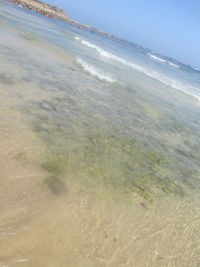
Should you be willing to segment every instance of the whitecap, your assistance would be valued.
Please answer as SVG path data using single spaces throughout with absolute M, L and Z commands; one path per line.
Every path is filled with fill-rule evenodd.
M 147 55 L 156 60 L 166 63 L 167 61 L 152 54 L 150 54 L 148 53 Z
M 179 66 L 173 63 L 172 62 L 159 57 L 153 54 L 147 53 L 149 54 L 146 54 L 155 60 L 165 63 L 166 63 L 174 67 L 179 68 Z
M 192 69 L 194 69 L 196 71 L 200 71 L 200 69 L 195 67 L 192 67 Z
M 116 81 L 112 76 L 107 73 L 106 73 L 90 64 L 80 58 L 77 58 L 77 62 L 81 65 L 84 70 L 89 73 L 93 76 L 94 76 L 100 79 L 101 80 L 102 80 L 113 83 L 113 82 L 117 82 Z

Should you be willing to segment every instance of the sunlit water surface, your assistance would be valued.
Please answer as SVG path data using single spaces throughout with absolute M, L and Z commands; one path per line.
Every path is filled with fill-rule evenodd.
M 200 266 L 200 110 L 200 72 L 173 60 L 158 57 L 149 51 L 139 47 L 77 29 L 58 21 L 52 21 L 1 3 L 0 8 L 0 267 L 17 266 L 43 267 L 48 266 L 114 266 L 174 266 L 179 267 Z

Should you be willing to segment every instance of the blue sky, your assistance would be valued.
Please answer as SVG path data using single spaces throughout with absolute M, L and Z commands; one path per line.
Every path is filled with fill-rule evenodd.
M 168 56 L 173 57 L 185 63 L 187 63 L 200 68 L 200 0 L 83 0 L 46 0 L 46 2 L 52 3 L 65 9 L 69 16 L 81 22 L 111 33 L 118 36 Z

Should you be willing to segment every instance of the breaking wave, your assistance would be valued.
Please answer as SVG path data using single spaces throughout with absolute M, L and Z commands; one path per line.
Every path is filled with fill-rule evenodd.
M 166 63 L 174 67 L 178 68 L 179 66 L 171 62 L 161 58 L 152 54 L 148 53 L 147 55 L 154 59 L 155 60 L 165 63 Z
M 195 97 L 199 102 L 200 100 L 200 96 L 198 92 L 197 94 L 198 88 L 182 83 L 179 81 L 170 78 L 164 74 L 158 72 L 136 64 L 125 59 L 117 56 L 95 45 L 90 43 L 87 41 L 83 40 L 79 37 L 75 36 L 75 40 L 79 41 L 84 45 L 88 47 L 96 50 L 102 57 L 113 60 L 121 64 L 131 68 L 140 72 L 158 81 L 175 89 L 183 92 L 189 95 Z M 106 80 L 112 82 L 114 81 L 112 77 L 106 75 L 92 66 L 81 60 L 81 62 L 79 62 L 87 71 L 96 76 L 101 76 L 98 78 Z M 157 57 L 160 61 L 164 61 L 166 60 Z M 178 67 L 178 66 L 170 62 L 169 62 L 172 66 L 172 64 Z M 154 55 L 148 54 L 150 55 L 156 57 Z
M 200 71 L 200 69 L 195 67 L 192 67 L 192 69 L 196 71 Z
M 92 65 L 79 58 L 77 58 L 77 62 L 81 65 L 84 70 L 89 73 L 93 76 L 94 76 L 100 79 L 101 80 L 102 80 L 113 83 L 113 82 L 117 82 L 116 81 L 112 76 L 107 73 L 105 73 L 99 69 L 98 69 Z

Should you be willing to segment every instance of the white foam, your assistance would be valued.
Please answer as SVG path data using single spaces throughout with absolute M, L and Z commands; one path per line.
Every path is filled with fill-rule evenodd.
M 200 71 L 200 69 L 198 68 L 193 67 L 191 68 L 197 71 Z
M 167 63 L 174 67 L 179 68 L 179 66 L 169 61 L 167 61 Z
M 106 52 L 106 51 L 99 47 L 86 41 L 81 39 L 81 38 L 76 36 L 75 39 L 75 40 L 79 41 L 83 44 L 90 48 L 93 48 L 94 49 L 102 55 Z
M 82 40 L 80 38 L 76 36 L 74 39 L 77 40 Z
M 186 85 L 176 80 L 170 78 L 164 74 L 158 72 L 151 69 L 147 69 L 147 68 L 136 64 L 132 62 L 128 61 L 109 52 L 108 52 L 101 48 L 84 40 L 83 40 L 79 37 L 75 37 L 75 39 L 79 41 L 86 46 L 96 50 L 101 56 L 115 61 L 126 66 L 127 66 L 144 74 L 147 76 L 152 78 L 177 90 L 183 91 L 185 93 L 189 95 L 194 97 L 200 101 L 200 95 L 199 97 L 196 93 L 192 93 L 198 91 L 199 89 L 192 86 Z M 83 61 L 82 63 L 84 68 L 89 72 L 94 75 L 98 76 L 99 75 L 99 71 L 96 72 L 96 71 L 95 67 L 83 64 Z M 101 71 L 100 73 L 101 73 L 99 78 L 102 79 L 103 76 L 104 78 L 104 73 L 103 75 Z M 113 78 L 107 77 L 110 82 L 110 79 L 113 83 Z M 164 59 L 158 59 L 164 61 Z M 150 55 L 156 57 L 156 56 L 149 54 Z M 170 62 L 171 64 L 176 65 L 174 64 Z
M 99 69 L 98 69 L 92 65 L 79 58 L 77 58 L 77 62 L 82 66 L 85 71 L 98 78 L 101 80 L 103 80 L 109 82 L 115 82 L 116 80 L 110 75 L 106 73 L 105 73 Z
M 152 54 L 148 53 L 147 55 L 154 59 L 155 60 L 165 63 L 166 63 L 174 67 L 179 68 L 179 66 L 167 60 L 165 60 Z
M 166 62 L 166 60 L 160 58 L 154 55 L 148 53 L 147 55 L 154 59 L 159 61 L 167 63 Z

